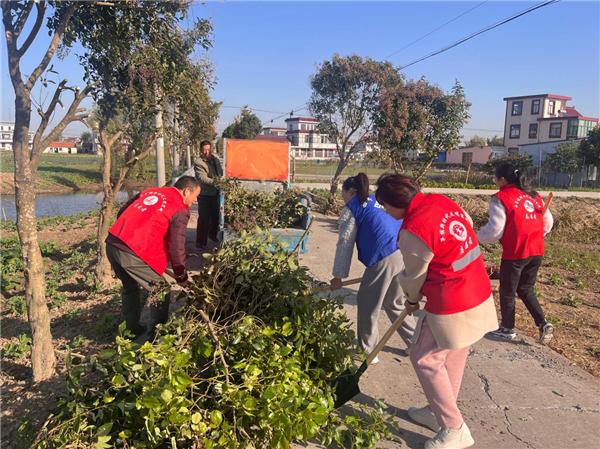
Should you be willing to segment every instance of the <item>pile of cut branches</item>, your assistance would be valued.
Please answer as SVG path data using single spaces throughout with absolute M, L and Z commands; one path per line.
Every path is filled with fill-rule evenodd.
M 231 230 L 238 232 L 243 230 L 250 231 L 257 227 L 263 229 L 292 227 L 300 223 L 305 209 L 300 205 L 298 192 L 287 189 L 278 189 L 274 192 L 257 191 L 244 188 L 239 181 L 229 180 L 221 182 L 219 186 L 225 194 L 225 223 Z
M 163 326 L 159 326 L 155 339 L 140 346 L 131 341 L 122 326 L 114 348 L 105 350 L 83 363 L 70 358 L 68 369 L 69 393 L 39 433 L 34 447 L 106 448 L 110 447 L 143 448 L 288 448 L 292 441 L 316 440 L 327 445 L 335 443 L 341 447 L 370 448 L 381 438 L 390 437 L 388 426 L 392 421 L 380 403 L 373 408 L 346 405 L 343 415 L 333 408 L 334 395 L 330 383 L 340 372 L 348 367 L 357 353 L 353 332 L 338 300 L 325 300 L 311 293 L 314 282 L 294 256 L 287 255 L 281 247 L 272 252 L 277 243 L 270 235 L 258 231 L 252 234 L 242 232 L 239 240 L 227 244 L 209 259 L 188 293 L 187 304 Z

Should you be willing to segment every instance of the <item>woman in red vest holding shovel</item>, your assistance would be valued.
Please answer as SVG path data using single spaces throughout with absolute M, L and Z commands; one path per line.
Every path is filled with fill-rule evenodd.
M 500 299 L 502 320 L 500 327 L 492 335 L 511 340 L 515 338 L 515 295 L 519 296 L 533 318 L 539 330 L 540 342 L 545 345 L 552 337 L 554 329 L 545 319 L 544 313 L 538 301 L 534 288 L 539 268 L 542 262 L 544 251 L 544 237 L 553 227 L 553 218 L 548 209 L 543 213 L 544 206 L 541 197 L 534 191 L 530 191 L 526 186 L 523 174 L 510 164 L 502 164 L 496 168 L 496 182 L 500 190 L 492 197 L 489 207 L 489 222 L 476 233 L 479 241 L 485 244 L 494 243 L 500 241 L 503 249 L 500 270 Z
M 410 351 L 410 358 L 430 406 L 419 408 L 409 408 L 408 413 L 413 420 L 438 432 L 436 436 L 425 443 L 425 449 L 460 449 L 472 446 L 475 442 L 456 404 L 470 346 L 497 327 L 497 319 L 490 283 L 470 217 L 455 202 L 442 195 L 422 193 L 416 181 L 412 178 L 400 175 L 383 175 L 377 182 L 376 198 L 395 219 L 404 218 L 398 241 L 405 263 L 405 270 L 398 275 L 407 298 L 405 307 L 412 312 L 418 310 L 420 298 L 427 297 L 423 315 L 419 319 Z

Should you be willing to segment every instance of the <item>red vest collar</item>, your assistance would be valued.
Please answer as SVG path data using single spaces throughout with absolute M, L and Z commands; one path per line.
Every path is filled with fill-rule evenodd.
M 423 192 L 418 192 L 413 198 L 409 204 L 406 210 L 404 218 L 406 219 L 414 210 L 418 208 L 418 207 L 422 202 L 425 198 L 425 194 L 421 193 Z
M 500 191 L 506 190 L 510 188 L 517 188 L 515 184 L 507 184 L 499 188 Z

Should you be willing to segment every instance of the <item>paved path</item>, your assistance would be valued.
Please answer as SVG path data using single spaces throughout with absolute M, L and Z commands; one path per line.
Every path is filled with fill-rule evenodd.
M 513 342 L 501 342 L 484 339 L 473 347 L 465 373 L 459 405 L 476 441 L 475 449 L 585 449 L 600 448 L 600 380 L 572 365 L 567 359 L 527 338 L 519 338 Z M 368 402 L 379 398 L 389 405 L 391 411 L 398 417 L 402 444 L 387 442 L 378 445 L 389 448 L 421 448 L 425 440 L 433 435 L 431 431 L 412 423 L 405 410 L 412 405 L 424 405 L 426 401 L 409 361 L 404 352 L 405 345 L 395 334 L 380 356 L 381 362 L 371 368 L 363 375 L 361 383 L 362 394 L 356 400 Z M 309 243 L 309 252 L 301 256 L 301 260 L 316 278 L 325 281 L 329 280 L 336 244 L 336 220 L 318 214 Z M 346 289 L 345 311 L 354 323 L 356 317 L 356 289 Z M 350 277 L 360 277 L 363 271 L 355 253 Z M 380 319 L 380 329 L 385 329 L 390 323 L 383 313 Z
M 423 188 L 425 192 L 449 194 L 476 195 L 490 195 L 496 192 L 496 190 L 482 189 L 467 189 L 445 188 Z M 574 197 L 585 198 L 600 199 L 600 191 L 583 192 L 581 191 L 554 191 L 554 197 Z M 329 189 L 329 183 L 295 183 L 294 186 L 301 189 L 307 189 L 318 188 Z M 541 191 L 540 193 L 544 198 L 550 192 L 548 191 Z

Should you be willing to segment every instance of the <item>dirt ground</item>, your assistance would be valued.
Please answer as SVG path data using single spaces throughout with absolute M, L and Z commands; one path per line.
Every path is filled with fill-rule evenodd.
M 497 341 L 485 338 L 472 347 L 459 400 L 459 406 L 476 442 L 475 447 L 482 449 L 585 449 L 599 447 L 600 437 L 600 383 L 590 372 L 599 373 L 598 360 L 590 357 L 583 348 L 588 344 L 597 344 L 598 309 L 594 307 L 571 310 L 546 298 L 543 303 L 548 313 L 560 318 L 556 331 L 556 338 L 550 347 L 540 346 L 532 336 L 537 336 L 530 325 L 531 318 L 524 316 L 524 307 L 519 303 L 518 331 L 520 336 L 513 342 Z M 404 342 L 395 334 L 380 355 L 381 363 L 368 369 L 361 379 L 361 393 L 355 400 L 370 403 L 375 400 L 383 400 L 398 419 L 399 431 L 395 432 L 396 442 L 383 442 L 378 446 L 389 448 L 421 448 L 425 440 L 434 433 L 411 422 L 406 411 L 410 406 L 423 406 L 426 401 L 407 356 Z M 300 258 L 317 279 L 329 280 L 335 250 L 336 232 L 336 218 L 318 216 L 309 245 L 309 251 Z M 356 288 L 347 288 L 345 304 L 346 313 L 354 322 L 356 317 Z M 363 273 L 355 253 L 349 278 L 358 277 Z M 571 313 L 586 320 L 576 331 L 568 324 L 577 320 Z M 382 332 L 390 323 L 382 313 L 379 324 Z M 596 306 L 600 305 L 598 293 L 586 297 Z M 571 360 L 555 352 L 555 348 L 575 358 Z M 591 371 L 586 373 L 577 364 Z M 591 343 L 585 338 L 591 334 Z M 583 351 L 582 358 L 575 357 Z M 319 446 L 307 445 L 311 449 Z
M 477 441 L 477 448 L 495 448 L 578 449 L 598 447 L 600 422 L 598 377 L 600 373 L 600 344 L 598 339 L 600 323 L 600 271 L 600 242 L 576 243 L 554 242 L 551 238 L 548 243 L 548 253 L 538 284 L 542 305 L 556 326 L 556 336 L 549 348 L 539 346 L 532 337 L 538 335 L 523 307 L 519 303 L 517 323 L 519 338 L 512 343 L 483 340 L 473 348 L 465 378 L 460 405 Z M 120 299 L 118 287 L 99 292 L 90 289 L 87 280 L 92 268 L 95 219 L 89 216 L 74 224 L 55 224 L 40 230 L 40 242 L 54 242 L 62 251 L 47 258 L 49 268 L 56 266 L 62 273 L 55 289 L 67 299 L 51 309 L 52 329 L 57 351 L 59 373 L 54 379 L 36 387 L 31 387 L 31 369 L 27 354 L 16 358 L 2 357 L 0 380 L 2 387 L 2 448 L 19 448 L 21 439 L 35 433 L 65 389 L 64 360 L 67 349 L 83 355 L 92 354 L 109 345 L 114 337 L 120 317 Z M 384 447 L 419 447 L 431 432 L 411 423 L 406 414 L 407 406 L 424 404 L 424 400 L 400 339 L 396 335 L 382 353 L 380 364 L 371 368 L 363 377 L 361 401 L 383 399 L 398 418 L 401 430 L 396 436 L 399 441 L 382 443 Z M 309 252 L 300 258 L 318 280 L 329 280 L 336 240 L 336 218 L 318 215 L 310 237 Z M 6 303 L 16 292 L 3 292 L 1 346 L 17 342 L 19 335 L 29 333 L 26 317 L 7 312 Z M 346 312 L 354 321 L 356 312 L 355 289 L 346 289 Z M 193 250 L 196 217 L 194 213 L 188 228 L 188 250 Z M 354 259 L 351 277 L 362 275 L 361 265 Z M 594 205 L 590 211 L 581 206 L 578 215 L 594 214 Z M 190 269 L 199 267 L 199 258 L 189 259 Z M 493 262 L 498 251 L 490 250 L 486 253 Z M 383 317 L 379 327 L 383 329 L 390 324 Z M 14 236 L 14 232 L 2 232 L 2 238 Z M 473 207 L 482 208 L 482 203 L 473 203 Z

